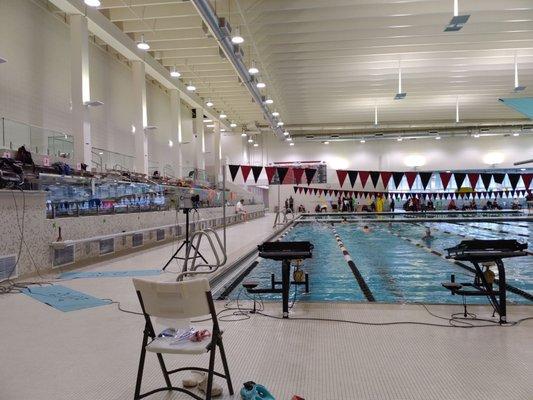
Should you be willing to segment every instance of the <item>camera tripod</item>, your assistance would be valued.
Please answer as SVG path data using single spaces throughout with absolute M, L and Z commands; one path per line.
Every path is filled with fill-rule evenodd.
M 162 269 L 164 272 L 168 266 L 174 259 L 180 260 L 184 260 L 187 258 L 178 256 L 181 249 L 185 247 L 186 251 L 190 245 L 194 250 L 198 250 L 196 258 L 200 258 L 206 263 L 208 262 L 197 248 L 194 245 L 189 238 L 189 214 L 192 208 L 183 208 L 183 212 L 186 216 L 185 233 L 185 238 L 184 240 L 175 252 L 167 262 Z

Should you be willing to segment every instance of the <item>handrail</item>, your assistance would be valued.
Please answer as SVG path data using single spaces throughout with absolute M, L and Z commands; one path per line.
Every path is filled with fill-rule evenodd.
M 186 250 L 184 265 L 181 273 L 178 274 L 176 281 L 181 281 L 184 277 L 192 275 L 209 274 L 213 273 L 227 263 L 227 254 L 226 250 L 223 246 L 219 236 L 216 231 L 210 228 L 206 228 L 206 229 L 195 232 L 192 236 Z M 200 264 L 196 265 L 196 261 L 200 256 L 199 251 L 201 240 L 204 236 L 206 237 L 216 260 L 215 264 Z M 223 260 L 221 261 L 210 234 L 214 235 L 217 241 L 223 256 Z M 189 259 L 192 259 L 191 269 L 187 271 L 187 267 Z M 210 268 L 206 271 L 198 271 L 197 268 L 206 268 L 204 267 Z M 193 256 L 190 256 L 191 250 L 194 246 L 195 250 Z M 193 245 L 195 237 L 198 241 Z

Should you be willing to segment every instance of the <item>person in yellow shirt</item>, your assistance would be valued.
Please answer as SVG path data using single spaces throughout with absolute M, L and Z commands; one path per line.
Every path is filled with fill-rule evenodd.
M 380 213 L 383 212 L 384 202 L 384 198 L 382 194 L 378 194 L 376 200 L 376 212 Z

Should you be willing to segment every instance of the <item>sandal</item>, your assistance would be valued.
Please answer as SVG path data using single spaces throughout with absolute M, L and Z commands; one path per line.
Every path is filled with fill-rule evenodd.
M 222 395 L 223 391 L 222 387 L 217 383 L 213 380 L 211 391 L 211 396 L 213 397 L 217 397 Z M 198 388 L 201 392 L 206 393 L 207 389 L 207 384 L 208 378 L 206 373 L 204 380 L 198 383 Z

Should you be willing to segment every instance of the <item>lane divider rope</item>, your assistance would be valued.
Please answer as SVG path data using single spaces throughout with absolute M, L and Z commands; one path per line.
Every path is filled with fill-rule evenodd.
M 355 277 L 358 284 L 366 299 L 370 302 L 376 302 L 372 292 L 366 283 L 360 272 L 351 257 L 342 240 L 334 227 L 333 226 L 332 230 L 335 237 L 337 243 L 342 253 L 344 258 L 351 270 Z

